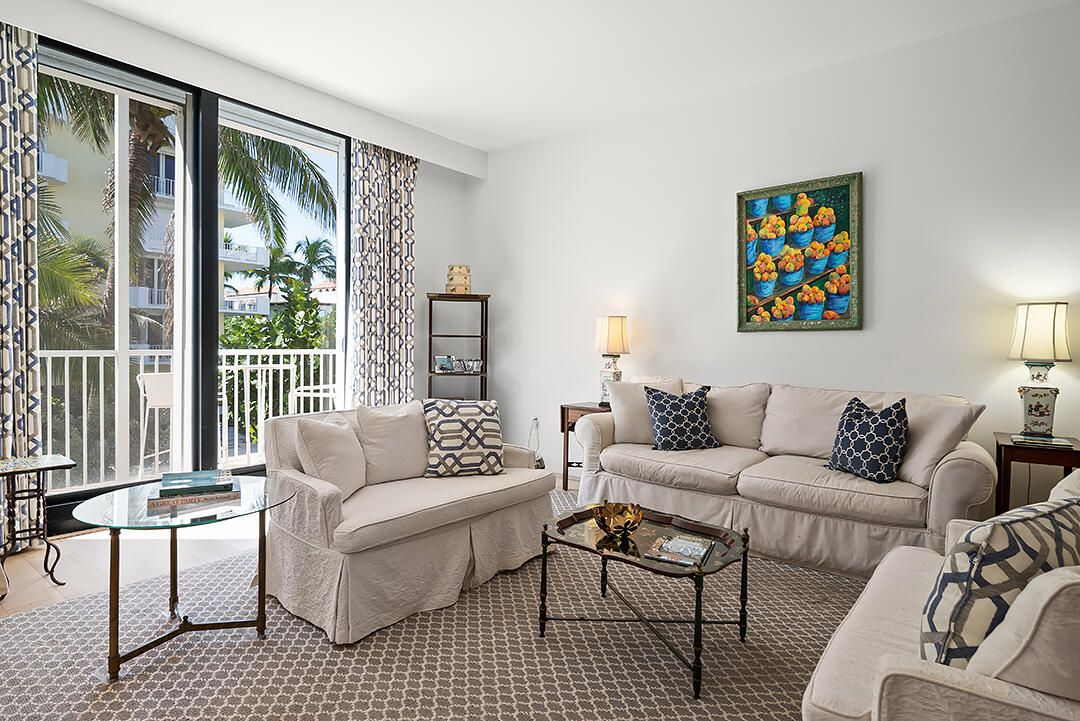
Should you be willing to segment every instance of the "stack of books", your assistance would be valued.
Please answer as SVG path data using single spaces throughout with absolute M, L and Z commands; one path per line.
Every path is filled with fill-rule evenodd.
M 187 473 L 164 473 L 157 496 L 152 495 L 147 501 L 148 511 L 153 514 L 171 513 L 191 506 L 205 504 L 239 500 L 241 496 L 238 484 L 229 476 L 222 476 L 220 471 L 202 471 Z
M 659 536 L 651 547 L 644 555 L 645 558 L 683 566 L 695 566 L 704 564 L 715 545 L 714 541 L 692 536 Z
M 1013 434 L 1011 437 L 1013 443 L 1019 444 L 1052 447 L 1071 447 L 1072 443 L 1067 439 L 1058 437 L 1042 436 L 1038 436 L 1023 434 Z

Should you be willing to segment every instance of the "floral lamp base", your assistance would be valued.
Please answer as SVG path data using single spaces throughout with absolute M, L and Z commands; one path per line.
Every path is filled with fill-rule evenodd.
M 618 355 L 603 354 L 604 362 L 601 374 L 601 394 L 599 405 L 603 407 L 610 407 L 610 397 L 607 385 L 608 380 L 617 382 L 622 380 L 622 372 L 617 365 Z
M 1044 386 L 1025 386 L 1018 387 L 1018 392 L 1021 398 L 1023 415 L 1023 433 L 1027 435 L 1052 436 L 1053 422 L 1056 398 L 1059 392 L 1059 388 Z

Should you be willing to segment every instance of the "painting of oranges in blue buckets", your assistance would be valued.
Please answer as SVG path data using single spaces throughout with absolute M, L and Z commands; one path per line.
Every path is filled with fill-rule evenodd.
M 862 173 L 853 173 L 742 192 L 737 195 L 739 256 L 738 278 L 739 300 L 738 331 L 860 329 L 862 325 L 861 308 L 862 218 Z

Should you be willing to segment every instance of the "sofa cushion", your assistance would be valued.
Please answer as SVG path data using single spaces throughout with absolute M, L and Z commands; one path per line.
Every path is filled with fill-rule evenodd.
M 1013 602 L 1032 578 L 1055 568 L 1080 564 L 1080 498 L 1022 506 L 970 528 L 946 555 L 923 609 L 920 648 L 923 659 L 964 669 L 984 640 L 1005 618 Z
M 969 671 L 1000 679 L 1050 694 L 1080 701 L 1080 665 L 1061 661 L 1076 656 L 1080 643 L 1080 566 L 1066 566 L 1049 571 L 1031 580 L 1016 598 L 1002 622 L 984 641 L 972 657 L 967 667 Z
M 645 393 L 653 428 L 654 438 L 653 448 L 657 450 L 674 451 L 714 448 L 721 445 L 714 436 L 709 421 L 706 398 L 709 388 L 706 386 L 687 394 L 679 395 L 646 386 Z
M 609 392 L 612 416 L 615 423 L 615 443 L 636 443 L 653 445 L 654 441 L 652 425 L 644 390 L 646 385 L 669 393 L 682 394 L 682 381 L 677 379 L 660 382 L 640 383 L 607 381 L 606 386 Z
M 606 471 L 633 479 L 670 487 L 701 491 L 716 494 L 731 495 L 736 493 L 736 480 L 741 470 L 766 459 L 766 455 L 757 450 L 730 446 L 716 448 L 681 451 L 660 451 L 643 444 L 615 444 L 604 449 L 600 456 L 601 465 Z
M 987 406 L 968 403 L 962 399 L 954 399 L 916 394 L 905 396 L 889 392 L 884 401 L 887 406 L 902 397 L 906 399 L 908 422 L 907 446 L 899 473 L 899 479 L 928 488 L 935 468 L 944 456 L 955 450 Z
M 771 457 L 742 471 L 737 482 L 737 493 L 746 498 L 779 507 L 868 522 L 907 527 L 924 527 L 926 523 L 928 493 L 926 489 L 901 481 L 885 484 L 872 482 L 847 472 L 829 469 L 821 459 L 802 456 L 781 455 Z
M 808 721 L 870 719 L 877 682 L 876 659 L 891 654 L 912 658 L 916 654 L 918 643 L 918 618 L 926 588 L 933 582 L 941 557 L 930 549 L 902 546 L 891 551 L 879 564 L 859 598 L 833 635 L 819 661 L 805 692 L 803 700 L 803 720 Z
M 355 493 L 342 504 L 342 520 L 334 532 L 334 547 L 344 553 L 356 552 L 404 539 L 443 526 L 463 521 L 546 495 L 554 488 L 554 476 L 549 471 L 513 468 L 499 475 L 479 475 L 444 478 L 417 477 L 366 486 Z
M 296 448 L 303 471 L 307 475 L 333 484 L 341 490 L 342 498 L 347 498 L 364 485 L 366 472 L 364 451 L 352 425 L 345 423 L 326 422 L 302 417 L 297 421 Z
M 731 387 L 711 387 L 707 396 L 709 419 L 713 434 L 722 444 L 757 449 L 761 444 L 761 430 L 770 393 L 770 385 L 763 383 L 753 383 L 747 385 Z M 693 390 L 684 381 L 684 393 Z
M 357 408 L 359 434 L 366 458 L 366 485 L 372 485 L 394 480 L 422 476 L 428 464 L 428 436 L 423 407 L 420 401 L 413 401 L 407 404 Z
M 877 483 L 889 483 L 896 479 L 902 462 L 907 441 L 908 422 L 905 399 L 901 399 L 879 411 L 874 411 L 857 398 L 852 398 L 842 414 L 836 434 L 833 451 L 827 467 L 834 470 L 843 470 Z
M 885 393 L 872 392 L 820 389 L 777 384 L 772 386 L 761 431 L 761 450 L 770 455 L 786 455 L 807 456 L 825 459 L 830 458 L 840 418 L 848 402 L 856 396 L 874 410 L 880 410 L 883 406 Z
M 428 463 L 424 476 L 439 477 L 482 474 L 491 475 L 502 473 L 504 465 L 502 433 L 497 400 L 479 400 L 461 401 L 445 399 L 427 399 L 423 403 L 428 439 Z

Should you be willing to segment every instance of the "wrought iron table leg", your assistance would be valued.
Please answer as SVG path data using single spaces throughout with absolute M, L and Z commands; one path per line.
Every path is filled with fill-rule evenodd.
M 704 576 L 700 568 L 694 575 L 695 593 L 695 614 L 694 637 L 694 660 L 692 666 L 694 699 L 700 698 L 700 691 L 702 679 L 702 664 L 701 660 L 702 646 L 702 603 L 703 581 Z
M 747 614 L 746 609 L 748 597 L 747 586 L 747 577 L 748 557 L 749 537 L 748 528 L 744 528 L 742 536 L 743 548 L 741 556 L 741 576 L 740 607 L 739 626 L 740 642 L 745 642 L 747 626 Z
M 544 638 L 547 620 L 547 561 L 548 547 L 550 542 L 547 536 L 547 524 L 545 524 L 542 533 L 541 544 L 542 542 L 540 594 L 539 617 L 539 634 Z
M 258 542 L 258 603 L 256 625 L 257 636 L 261 639 L 265 638 L 266 620 L 266 544 L 265 521 L 265 510 L 260 510 L 258 514 L 259 533 Z
M 608 569 L 608 559 L 605 555 L 601 557 L 602 565 L 601 569 L 600 592 L 602 597 L 606 597 L 607 591 Z
M 174 618 L 178 617 L 178 561 L 177 532 L 177 528 L 170 528 L 170 581 L 169 614 L 170 618 Z
M 114 681 L 119 679 L 120 664 L 119 641 L 119 603 L 120 581 L 120 528 L 110 528 L 110 561 L 109 636 L 108 679 Z

